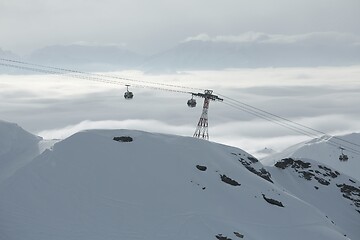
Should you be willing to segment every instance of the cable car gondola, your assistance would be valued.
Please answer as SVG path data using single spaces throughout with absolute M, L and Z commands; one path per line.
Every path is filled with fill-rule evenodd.
M 197 106 L 195 105 L 197 104 L 195 98 L 194 100 L 192 95 L 192 98 L 187 101 L 187 105 L 192 108 Z
M 342 152 L 344 151 L 342 150 L 346 150 L 342 147 L 338 147 L 341 149 L 341 153 L 339 157 L 339 160 L 342 161 L 347 161 L 348 160 L 348 156 Z
M 128 87 L 131 85 L 125 85 L 127 88 L 127 90 L 124 94 L 124 98 L 127 99 L 132 99 L 133 97 L 133 93 L 128 90 Z

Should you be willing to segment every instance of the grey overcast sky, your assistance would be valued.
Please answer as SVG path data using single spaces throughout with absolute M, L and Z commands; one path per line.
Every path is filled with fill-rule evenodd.
M 0 0 L 0 49 L 9 50 L 19 54 L 26 54 L 35 49 L 50 45 L 62 44 L 83 43 L 104 45 L 113 44 L 125 47 L 136 52 L 151 54 L 171 47 L 187 38 L 204 33 L 213 36 L 240 35 L 246 32 L 261 32 L 271 34 L 302 34 L 314 32 L 339 32 L 360 35 L 360 0 L 194 0 L 82 0 Z

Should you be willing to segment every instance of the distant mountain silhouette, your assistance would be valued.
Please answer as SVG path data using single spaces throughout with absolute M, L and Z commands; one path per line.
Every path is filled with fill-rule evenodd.
M 143 66 L 144 70 L 150 71 L 165 70 L 192 70 L 211 69 L 242 68 L 277 67 L 307 67 L 330 66 L 343 66 L 360 64 L 360 45 L 342 46 L 336 46 L 329 44 L 309 44 L 295 43 L 283 44 L 277 43 L 249 42 L 245 43 L 233 42 L 221 42 L 192 40 L 194 41 L 184 42 L 162 53 L 152 56 Z
M 231 68 L 255 68 L 278 67 L 308 67 L 331 66 L 347 66 L 360 64 L 360 38 L 354 35 L 332 32 L 299 34 L 301 35 L 274 35 L 262 33 L 250 33 L 237 36 L 221 36 L 211 37 L 205 34 L 189 38 L 173 47 L 165 51 L 147 57 L 123 48 L 111 46 L 80 45 L 80 44 L 48 46 L 37 50 L 24 59 L 28 62 L 86 71 L 111 71 L 129 69 L 135 69 L 147 72 L 172 72 L 180 70 L 219 70 Z M 20 58 L 11 52 L 0 50 L 0 57 L 15 59 Z M 1 67 L 0 72 L 17 72 Z

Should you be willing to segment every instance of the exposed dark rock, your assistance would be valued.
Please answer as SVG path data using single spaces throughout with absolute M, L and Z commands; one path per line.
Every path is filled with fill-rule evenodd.
M 222 181 L 233 186 L 240 186 L 240 184 L 236 181 L 228 177 L 224 174 L 225 175 L 220 175 Z
M 314 186 L 314 187 L 317 191 L 319 188 L 320 187 Z
M 239 233 L 240 232 L 234 232 L 235 236 L 239 238 L 244 238 L 244 235 Z
M 281 203 L 283 202 L 277 201 L 277 200 L 265 197 L 265 196 L 263 193 L 262 195 L 265 201 L 273 205 L 280 206 L 278 207 L 283 207 L 285 206 Z
M 232 239 L 225 236 L 222 236 L 222 234 L 218 234 L 217 236 L 216 234 L 216 238 L 220 240 L 232 240 Z
M 293 168 L 302 168 L 302 169 L 306 168 L 310 168 L 311 166 L 311 164 L 307 162 L 304 162 L 300 160 L 295 160 L 291 158 L 286 158 L 279 161 L 275 164 L 275 167 L 279 168 L 284 169 L 290 166 Z
M 330 182 L 322 178 L 316 177 L 315 175 L 315 178 L 320 184 L 325 185 L 326 185 L 326 186 L 330 184 Z
M 206 171 L 207 169 L 207 167 L 205 166 L 200 165 L 196 165 L 196 168 L 201 171 Z
M 351 200 L 356 207 L 360 208 L 360 188 L 355 187 L 355 186 L 344 184 L 337 184 L 335 185 L 341 189 L 339 190 L 343 193 L 343 197 L 348 199 Z
M 207 187 L 202 187 L 202 190 L 205 190 L 206 188 Z
M 340 176 L 340 173 L 336 171 L 333 172 L 330 168 L 326 167 L 327 166 L 318 165 L 319 168 L 324 170 L 326 172 L 322 174 L 324 175 L 322 176 L 328 176 L 334 178 L 336 178 L 339 174 Z
M 311 180 L 314 175 L 314 174 L 310 172 L 303 171 L 299 173 L 303 174 L 302 175 L 304 179 L 305 178 L 307 180 Z
M 253 167 L 251 166 L 254 162 L 250 160 L 250 162 L 245 160 L 246 159 L 240 158 L 239 162 L 241 162 L 243 166 L 245 166 L 246 169 L 253 173 L 270 182 L 273 183 L 270 172 L 269 172 L 264 168 L 260 168 L 262 169 L 257 170 Z
M 256 157 L 248 156 L 247 158 L 253 163 L 259 162 L 258 159 L 254 158 Z
M 132 142 L 133 140 L 133 138 L 129 136 L 123 136 L 119 137 L 114 137 L 113 140 L 120 142 Z
M 327 171 L 331 171 L 331 169 L 326 167 L 326 166 L 319 165 L 317 166 L 321 169 L 323 169 Z
M 351 179 L 349 179 L 350 182 L 354 183 L 356 182 Z
M 338 187 L 341 188 L 341 192 L 348 194 L 352 194 L 355 195 L 360 196 L 360 189 L 354 186 L 345 184 L 337 184 Z

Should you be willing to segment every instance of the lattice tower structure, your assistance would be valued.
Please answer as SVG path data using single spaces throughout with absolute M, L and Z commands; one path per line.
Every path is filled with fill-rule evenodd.
M 223 99 L 218 97 L 218 96 L 211 94 L 214 92 L 211 90 L 205 90 L 204 93 L 192 93 L 193 96 L 201 97 L 204 98 L 203 108 L 202 113 L 198 122 L 197 127 L 193 136 L 194 137 L 209 140 L 208 127 L 208 112 L 210 101 L 223 101 Z

